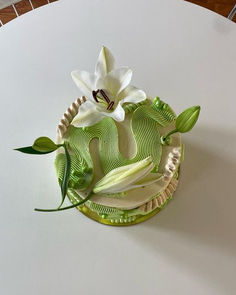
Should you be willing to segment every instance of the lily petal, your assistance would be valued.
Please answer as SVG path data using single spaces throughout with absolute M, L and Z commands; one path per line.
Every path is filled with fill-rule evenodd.
M 156 182 L 157 181 L 162 177 L 163 177 L 163 174 L 157 173 L 151 173 L 149 174 L 134 184 L 135 188 L 136 187 L 146 186 Z
M 103 115 L 106 116 L 113 118 L 114 120 L 119 122 L 124 121 L 125 117 L 125 112 L 122 106 L 121 107 L 121 103 L 120 101 L 113 112 L 102 112 Z
M 145 92 L 133 86 L 129 85 L 119 94 L 118 99 L 122 101 L 122 103 L 138 103 L 146 99 L 146 97 L 147 97 Z
M 114 69 L 114 66 L 115 62 L 114 58 L 109 50 L 109 49 L 104 46 L 102 46 L 95 69 L 95 74 L 99 77 L 103 77 L 108 74 L 108 73 Z
M 152 173 L 150 174 L 145 177 L 140 181 L 127 187 L 127 191 L 133 189 L 146 186 L 154 183 L 158 181 L 163 175 L 158 173 Z
M 97 110 L 95 103 L 94 103 L 90 101 L 86 101 L 85 103 L 80 106 L 78 113 L 73 120 L 71 124 L 76 127 L 82 127 L 91 126 L 95 124 L 101 120 L 104 116 L 102 113 Z
M 130 164 L 122 166 L 121 166 L 110 171 L 106 176 L 106 182 L 104 177 L 103 179 L 103 185 L 104 184 L 110 182 L 110 177 L 116 176 L 114 177 L 117 178 L 121 176 L 122 176 L 123 173 L 129 170 L 133 169 L 139 165 L 141 164 L 139 163 L 147 162 L 145 163 L 150 164 L 152 163 L 152 159 L 150 155 L 149 157 L 145 158 L 145 159 L 138 162 L 137 162 Z M 102 180 L 99 181 L 101 184 Z M 108 178 L 109 176 L 109 180 Z
M 73 80 L 82 93 L 88 98 L 90 98 L 93 90 L 95 89 L 96 79 L 96 75 L 85 71 L 73 71 L 71 74 Z
M 102 89 L 106 89 L 110 95 L 111 95 L 115 98 L 122 90 L 128 86 L 131 80 L 132 76 L 132 70 L 126 67 L 122 67 L 111 71 L 105 77 L 97 79 L 97 88 Z
M 128 182 L 133 183 L 137 182 L 138 181 L 147 175 L 151 172 L 154 166 L 153 162 L 151 157 L 149 157 L 145 159 L 136 163 L 137 164 L 138 164 L 137 166 L 127 170 L 123 175 L 119 176 L 117 180 L 119 180 L 125 178 L 130 178 Z M 132 176 L 132 181 L 131 179 Z

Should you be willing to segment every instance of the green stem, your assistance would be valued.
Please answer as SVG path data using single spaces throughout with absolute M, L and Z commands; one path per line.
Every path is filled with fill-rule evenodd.
M 34 209 L 35 211 L 44 212 L 53 212 L 65 210 L 69 209 L 74 208 L 81 205 L 89 200 L 93 193 L 93 191 L 91 191 L 87 197 L 81 201 L 77 203 L 66 207 L 53 209 L 40 209 L 36 208 Z
M 165 136 L 164 137 L 165 139 L 169 137 L 171 135 L 179 131 L 177 130 L 179 129 L 175 129 L 171 131 Z
M 161 143 L 164 145 L 169 145 L 171 141 L 170 136 L 171 135 L 179 131 L 176 129 L 175 129 L 171 131 L 166 135 L 163 135 L 161 138 Z
M 63 144 L 57 144 L 58 149 L 60 147 L 64 147 L 64 144 L 66 143 L 61 143 Z

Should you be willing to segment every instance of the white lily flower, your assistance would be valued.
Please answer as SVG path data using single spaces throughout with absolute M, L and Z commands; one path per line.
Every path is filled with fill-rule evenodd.
M 95 185 L 93 191 L 94 193 L 111 194 L 116 193 L 125 192 L 132 189 L 148 185 L 153 183 L 160 179 L 160 177 L 163 175 L 158 173 L 151 173 L 152 169 L 154 168 L 154 164 L 151 157 L 147 157 L 147 158 L 136 163 L 120 167 L 112 170 L 99 181 Z
M 140 90 L 133 86 L 129 85 L 132 77 L 132 72 L 130 68 L 122 67 L 114 70 L 114 59 L 111 53 L 106 47 L 102 47 L 99 55 L 94 74 L 89 73 L 85 71 L 73 71 L 71 74 L 74 81 L 87 100 L 84 104 L 82 104 L 77 115 L 72 122 L 73 125 L 77 127 L 91 126 L 98 122 L 103 118 L 107 116 L 112 118 L 117 121 L 123 121 L 125 118 L 125 113 L 122 107 L 122 103 L 138 103 L 146 99 L 146 95 L 144 91 Z

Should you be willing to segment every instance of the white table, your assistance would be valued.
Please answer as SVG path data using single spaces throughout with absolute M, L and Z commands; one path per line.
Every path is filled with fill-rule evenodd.
M 210 295 L 235 294 L 235 265 L 236 239 L 235 234 L 236 216 L 235 212 L 236 200 L 235 186 L 236 166 L 236 102 L 235 91 L 236 65 L 235 61 L 236 41 L 236 27 L 234 23 L 212 12 L 183 1 L 160 0 L 146 1 L 106 0 L 100 1 L 64 0 L 42 7 L 14 20 L 0 29 L 0 53 L 1 153 L 0 258 L 0 293 L 6 295 L 32 294 L 36 295 L 93 294 L 127 294 L 146 295 L 193 294 Z M 37 136 L 45 135 L 54 138 L 56 127 L 62 114 L 68 106 L 79 94 L 70 77 L 70 71 L 74 69 L 86 69 L 92 71 L 100 48 L 103 44 L 109 47 L 116 57 L 119 65 L 129 65 L 134 71 L 133 83 L 153 95 L 159 95 L 179 112 L 190 105 L 201 104 L 202 110 L 199 123 L 191 133 L 183 136 L 186 146 L 185 162 L 182 166 L 181 182 L 174 199 L 162 212 L 143 224 L 125 228 L 103 226 L 85 217 L 75 210 L 47 214 L 34 212 L 33 207 L 54 207 L 60 201 L 60 193 L 53 167 L 53 155 L 40 157 L 24 155 L 11 150 L 16 147 L 30 145 Z

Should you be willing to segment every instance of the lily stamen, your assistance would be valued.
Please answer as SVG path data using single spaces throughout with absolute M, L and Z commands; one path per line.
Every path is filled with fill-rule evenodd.
M 101 94 L 108 104 L 110 103 L 110 99 L 109 98 L 105 92 L 105 91 L 101 89 L 100 92 Z
M 98 95 L 99 90 L 95 91 L 94 89 L 92 92 L 92 93 L 94 100 L 98 103 L 99 102 L 97 98 L 97 93 Z
M 108 104 L 107 109 L 107 110 L 111 110 L 112 109 L 114 105 L 114 101 L 111 101 L 109 97 L 107 95 L 104 90 L 100 89 L 96 90 L 97 91 L 93 90 L 92 92 L 92 95 L 94 99 L 97 103 L 106 103 Z M 101 93 L 102 97 L 99 95 L 98 97 L 98 93 Z
M 107 109 L 107 110 L 111 110 L 114 104 L 114 101 L 111 101 L 108 106 Z

